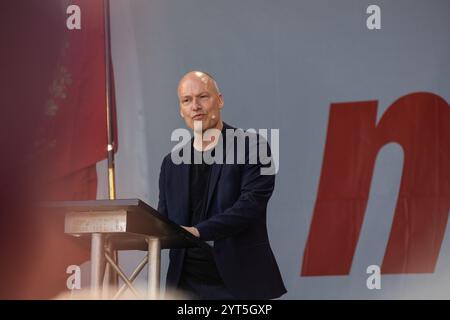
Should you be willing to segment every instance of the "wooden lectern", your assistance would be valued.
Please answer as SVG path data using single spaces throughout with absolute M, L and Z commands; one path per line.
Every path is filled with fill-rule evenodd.
M 65 215 L 65 233 L 78 237 L 91 237 L 91 289 L 98 298 L 103 288 L 103 277 L 106 265 L 109 264 L 125 283 L 112 298 L 118 298 L 127 286 L 138 298 L 142 298 L 132 284 L 134 280 L 147 263 L 148 265 L 148 285 L 147 298 L 154 299 L 159 297 L 160 281 L 161 250 L 169 248 L 200 247 L 211 250 L 210 246 L 165 217 L 161 215 L 154 209 L 139 199 L 122 199 L 116 200 L 66 201 L 51 203 L 49 206 L 55 209 L 62 210 Z M 149 253 L 138 266 L 130 278 L 125 275 L 111 256 L 112 250 L 145 250 Z

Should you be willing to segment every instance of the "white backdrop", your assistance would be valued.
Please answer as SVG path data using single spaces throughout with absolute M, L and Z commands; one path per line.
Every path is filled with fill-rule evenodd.
M 300 267 L 316 198 L 323 156 L 330 104 L 336 102 L 378 100 L 378 120 L 390 104 L 403 95 L 419 91 L 430 91 L 450 102 L 450 2 L 445 0 L 400 0 L 392 1 L 340 0 L 279 0 L 231 0 L 225 1 L 186 0 L 111 0 L 112 50 L 116 86 L 119 132 L 119 148 L 116 158 L 118 198 L 140 198 L 156 208 L 157 202 L 159 168 L 163 157 L 174 145 L 169 138 L 173 129 L 184 126 L 178 112 L 176 89 L 179 78 L 189 70 L 198 69 L 213 73 L 225 98 L 224 121 L 241 128 L 280 128 L 280 167 L 274 194 L 269 204 L 268 223 L 270 240 L 288 291 L 284 299 L 375 298 L 450 298 L 450 235 L 446 232 L 435 272 L 430 274 L 381 275 L 381 290 L 369 290 L 366 286 L 366 266 L 373 264 L 381 265 L 391 225 L 403 164 L 403 152 L 397 144 L 386 145 L 378 154 L 366 213 L 350 275 L 343 276 L 300 277 Z M 368 30 L 366 26 L 366 9 L 372 3 L 381 7 L 381 30 Z M 128 273 L 144 253 L 127 251 L 119 256 Z M 106 171 L 104 162 L 98 164 L 99 185 L 98 198 L 106 198 Z M 166 277 L 167 257 L 165 253 L 162 279 Z

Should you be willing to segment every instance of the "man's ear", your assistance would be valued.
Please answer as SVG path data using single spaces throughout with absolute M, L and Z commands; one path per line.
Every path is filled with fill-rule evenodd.
M 224 105 L 224 102 L 222 94 L 219 94 L 219 109 L 222 109 Z
M 184 117 L 184 116 L 180 107 L 180 115 L 183 119 Z

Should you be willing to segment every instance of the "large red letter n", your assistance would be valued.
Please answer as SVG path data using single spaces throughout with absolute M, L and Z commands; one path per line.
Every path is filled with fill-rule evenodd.
M 378 124 L 376 124 L 377 101 L 331 104 L 327 137 L 319 188 L 309 235 L 304 253 L 301 275 L 305 276 L 322 275 L 344 275 L 350 272 L 351 266 L 367 205 L 369 191 L 377 153 L 386 144 L 392 142 L 398 143 L 404 150 L 404 161 L 400 189 L 393 222 L 382 266 L 382 273 L 416 273 L 433 272 L 436 264 L 444 234 L 450 207 L 450 106 L 439 96 L 429 93 L 413 93 L 400 98 L 389 107 Z

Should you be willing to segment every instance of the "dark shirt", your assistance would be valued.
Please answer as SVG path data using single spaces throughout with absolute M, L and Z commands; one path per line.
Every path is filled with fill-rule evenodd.
M 192 145 L 191 150 L 192 160 L 190 166 L 190 204 L 189 209 L 190 225 L 194 226 L 200 222 L 208 218 L 206 215 L 206 209 L 208 194 L 211 165 L 207 164 L 203 161 L 200 163 L 194 163 L 194 157 L 202 157 L 196 159 L 203 159 L 203 152 L 197 151 Z M 222 284 L 223 282 L 220 276 L 216 265 L 212 253 L 200 248 L 187 248 L 184 263 L 183 275 L 194 278 L 199 281 L 212 284 Z M 205 151 L 207 152 L 214 152 L 213 151 Z

